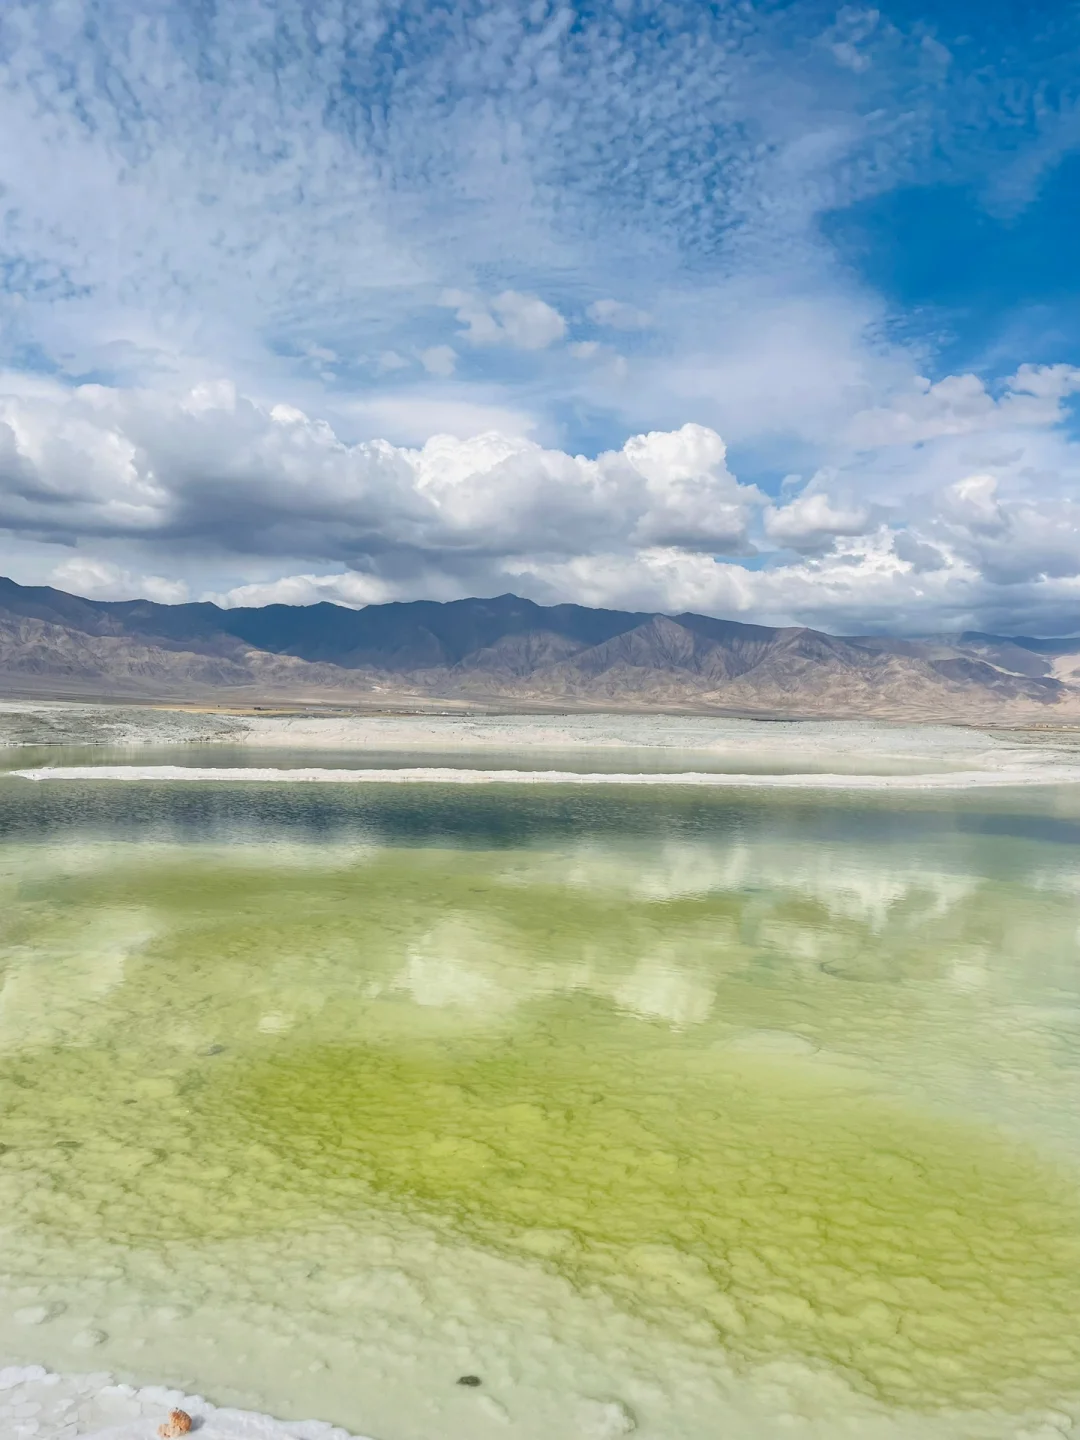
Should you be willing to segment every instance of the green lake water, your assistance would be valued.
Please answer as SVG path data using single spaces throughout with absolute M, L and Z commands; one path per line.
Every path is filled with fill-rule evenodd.
M 832 1434 L 839 1415 L 873 1434 L 1017 1435 L 1033 1415 L 1068 1417 L 1080 1384 L 1080 795 L 1062 788 L 980 798 L 558 789 L 82 783 L 4 781 L 0 794 L 0 1342 L 13 1357 L 179 1383 L 285 1415 L 313 1413 L 387 1440 L 454 1435 L 703 1435 Z

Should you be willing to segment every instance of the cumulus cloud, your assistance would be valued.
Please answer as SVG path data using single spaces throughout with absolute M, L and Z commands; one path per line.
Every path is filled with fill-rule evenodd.
M 491 403 L 483 394 L 459 387 L 450 395 L 444 385 L 437 390 L 413 389 L 402 391 L 378 391 L 359 398 L 350 397 L 337 402 L 333 410 L 350 430 L 379 436 L 401 445 L 421 445 L 433 434 L 449 434 L 461 440 L 489 430 L 514 437 L 530 437 L 538 428 L 537 417 L 525 409 Z
M 470 344 L 478 346 L 508 344 L 525 351 L 542 350 L 562 339 L 566 335 L 567 326 L 564 317 L 553 307 L 538 297 L 507 290 L 486 301 L 461 291 L 448 291 L 442 302 L 455 310 L 456 317 L 465 327 L 461 333 Z
M 948 487 L 942 497 L 942 508 L 945 514 L 953 516 L 959 523 L 973 533 L 1000 533 L 1006 523 L 998 499 L 998 481 L 993 475 L 970 475 Z
M 621 449 L 590 458 L 545 448 L 530 439 L 489 432 L 463 439 L 438 434 L 416 449 L 381 440 L 348 444 L 328 424 L 284 403 L 268 408 L 238 394 L 228 382 L 213 382 L 174 397 L 94 386 L 0 397 L 0 526 L 35 540 L 65 543 L 92 538 L 256 556 L 276 554 L 418 569 L 468 557 L 579 553 L 615 541 L 627 547 L 672 543 L 691 550 L 743 552 L 752 511 L 763 499 L 754 487 L 740 484 L 727 468 L 725 447 L 717 434 L 701 426 L 631 437 Z
M 1080 391 L 1080 368 L 1059 364 L 1042 366 L 1024 365 L 1004 382 L 1001 393 L 996 399 L 982 379 L 972 374 L 946 377 L 935 384 L 918 376 L 906 391 L 894 395 L 886 405 L 858 412 L 850 422 L 847 438 L 858 449 L 894 444 L 912 445 L 943 436 L 959 436 L 1004 429 L 1053 426 L 1065 419 L 1065 400 Z
M 740 485 L 727 469 L 725 444 L 713 430 L 689 423 L 674 433 L 653 432 L 628 439 L 619 457 L 601 457 L 600 461 L 612 477 L 625 461 L 645 481 L 648 504 L 632 531 L 632 539 L 643 545 L 676 545 L 689 550 L 719 550 L 729 554 L 748 551 L 747 530 L 750 506 L 760 504 L 763 498 L 756 487 Z
M 924 526 L 929 536 L 940 535 L 956 554 L 962 556 L 990 582 L 1004 586 L 1080 576 L 1080 504 L 1070 495 L 1032 497 L 1002 495 L 998 479 L 994 475 L 979 474 L 966 477 L 947 488 L 941 497 L 939 510 L 927 516 Z
M 763 514 L 765 534 L 779 545 L 795 550 L 813 551 L 829 545 L 838 537 L 864 534 L 869 526 L 870 511 L 863 507 L 847 508 L 835 505 L 824 492 L 803 493 L 785 507 L 768 506 Z
M 901 530 L 893 536 L 893 550 L 897 558 L 908 565 L 913 577 L 926 572 L 945 569 L 950 561 L 941 548 L 919 539 L 918 536 L 906 530 Z
M 431 375 L 445 378 L 451 376 L 455 371 L 457 359 L 457 354 L 451 346 L 445 344 L 430 347 L 420 352 L 420 359 L 426 371 Z
M 0 529 L 61 588 L 111 599 L 140 594 L 167 601 L 184 598 L 186 573 L 208 576 L 205 593 L 227 604 L 336 602 L 354 606 L 424 596 L 439 600 L 515 589 L 536 599 L 742 616 L 772 623 L 811 623 L 835 630 L 999 628 L 1065 633 L 1080 625 L 1080 449 L 1052 418 L 1071 377 L 1034 370 L 1008 392 L 1045 405 L 1041 427 L 1026 410 L 1024 423 L 934 436 L 906 449 L 889 443 L 851 465 L 817 473 L 795 497 L 776 499 L 733 474 L 722 436 L 700 423 L 629 436 L 620 447 L 589 456 L 542 444 L 527 434 L 489 428 L 434 435 L 419 444 L 347 440 L 334 426 L 293 404 L 257 402 L 225 379 L 174 393 L 10 378 L 0 389 Z M 970 465 L 972 447 L 992 457 L 981 469 Z
M 838 633 L 877 631 L 907 633 L 968 628 L 975 613 L 994 620 L 994 589 L 968 564 L 953 560 L 938 574 L 913 576 L 913 567 L 894 552 L 891 532 L 882 529 L 867 536 L 838 541 L 826 554 L 805 557 L 794 563 L 754 570 L 665 546 L 639 551 L 631 557 L 616 553 L 515 565 L 517 588 L 549 600 L 571 594 L 585 604 L 678 612 L 685 610 L 775 625 L 807 624 Z M 1080 580 L 1059 585 L 1052 595 L 1032 587 L 1019 601 L 1039 612 L 1080 599 Z
M 85 597 L 106 600 L 145 598 L 164 604 L 181 603 L 189 599 L 188 586 L 184 581 L 143 574 L 137 574 L 116 565 L 87 557 L 76 556 L 54 567 L 48 578 L 53 586 Z
M 226 608 L 257 607 L 273 604 L 303 606 L 324 602 L 355 608 L 384 603 L 399 598 L 392 585 L 374 576 L 347 572 L 327 574 L 298 574 L 271 581 L 250 583 L 233 587 L 227 591 L 212 593 L 207 597 Z
M 970 627 L 994 632 L 1059 635 L 1080 633 L 1080 568 L 1075 551 L 1067 575 L 1039 573 L 1005 583 L 970 559 L 882 526 L 866 535 L 839 540 L 826 552 L 755 570 L 670 546 L 610 551 L 564 558 L 537 556 L 505 557 L 498 565 L 472 574 L 472 583 L 460 579 L 432 592 L 432 599 L 511 590 L 547 604 L 571 600 L 581 604 L 676 613 L 690 611 L 774 625 L 808 625 L 843 634 L 878 633 L 906 634 L 953 633 Z M 351 574 L 317 576 L 317 588 L 309 588 L 312 577 L 299 577 L 306 585 L 300 592 L 284 588 L 256 592 L 270 599 L 297 593 L 353 604 Z M 414 599 L 417 587 L 394 582 L 379 594 L 385 599 Z

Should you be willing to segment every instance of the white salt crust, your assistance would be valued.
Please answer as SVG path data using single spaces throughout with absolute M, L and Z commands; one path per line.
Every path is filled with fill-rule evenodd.
M 431 767 L 379 769 L 159 766 L 122 765 L 41 767 L 10 772 L 16 778 L 32 781 L 125 781 L 253 783 L 417 784 L 472 785 L 479 784 L 665 786 L 754 789 L 763 788 L 868 791 L 957 791 L 1037 785 L 1080 784 L 1080 766 L 1048 763 L 1041 756 L 1033 755 L 1031 764 L 997 769 L 906 775 L 788 774 L 739 774 L 706 772 L 662 773 L 581 773 L 569 771 L 486 770 Z
M 255 1411 L 215 1406 L 201 1396 L 159 1385 L 135 1386 L 116 1382 L 109 1373 L 59 1374 L 38 1365 L 0 1365 L 0 1440 L 157 1440 L 158 1428 L 177 1407 L 192 1419 L 191 1435 L 199 1440 L 371 1440 L 320 1420 L 283 1421 Z M 812 1436 L 817 1440 L 963 1440 L 976 1435 L 987 1440 L 1061 1440 L 1075 1433 L 1074 1416 L 1051 1408 L 1029 1415 L 1017 1425 L 992 1414 L 981 1417 L 986 1428 L 970 1428 L 973 1416 L 937 1419 L 837 1412 L 833 1420 L 816 1424 L 794 1414 L 730 1429 L 732 1415 L 717 1414 L 718 1429 L 701 1434 L 701 1440 L 733 1434 L 740 1440 L 778 1440 L 779 1435 Z M 616 1440 L 638 1429 L 632 1413 L 618 1401 L 587 1401 L 575 1414 L 573 1430 L 552 1433 L 549 1440 Z M 500 1420 L 497 1428 L 510 1440 L 517 1431 L 506 1411 L 490 1400 L 484 1418 Z
M 366 1440 L 322 1421 L 283 1422 L 255 1412 L 217 1407 L 199 1396 L 160 1386 L 136 1387 L 114 1383 L 109 1374 L 60 1375 L 38 1365 L 20 1366 L 0 1367 L 0 1436 L 5 1440 L 67 1440 L 71 1437 L 93 1436 L 98 1440 L 155 1440 L 158 1427 L 176 1407 L 188 1413 L 193 1420 L 192 1434 L 200 1440 Z

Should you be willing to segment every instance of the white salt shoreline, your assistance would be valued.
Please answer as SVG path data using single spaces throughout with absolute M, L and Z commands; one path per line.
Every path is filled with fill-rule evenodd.
M 1031 765 L 995 769 L 899 775 L 817 773 L 763 774 L 708 772 L 642 772 L 624 773 L 428 767 L 369 769 L 174 766 L 153 765 L 49 766 L 9 772 L 10 777 L 34 782 L 53 781 L 195 782 L 238 783 L 423 784 L 464 785 L 497 784 L 535 785 L 689 787 L 728 789 L 805 789 L 871 791 L 962 791 L 974 789 L 1080 784 L 1080 766 L 1048 762 L 1040 756 L 1033 756 Z
M 327 1422 L 313 1420 L 286 1422 L 257 1412 L 217 1407 L 198 1396 L 161 1386 L 136 1387 L 116 1383 L 109 1374 L 61 1375 L 38 1365 L 0 1367 L 0 1436 L 14 1440 L 68 1440 L 72 1437 L 94 1437 L 98 1440 L 155 1440 L 157 1428 L 178 1407 L 193 1418 L 192 1434 L 202 1440 L 365 1440 Z

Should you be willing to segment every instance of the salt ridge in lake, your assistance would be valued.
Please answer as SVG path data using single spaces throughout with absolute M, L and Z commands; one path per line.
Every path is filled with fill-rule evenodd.
M 906 775 L 794 774 L 755 774 L 704 772 L 662 773 L 585 773 L 555 770 L 492 770 L 434 767 L 375 769 L 168 766 L 156 765 L 48 766 L 11 772 L 15 778 L 33 781 L 120 781 L 396 784 L 468 784 L 672 786 L 849 790 L 925 790 L 952 791 L 978 788 L 1080 783 L 1080 766 L 1055 763 L 1035 754 L 1031 764 L 994 769 Z

